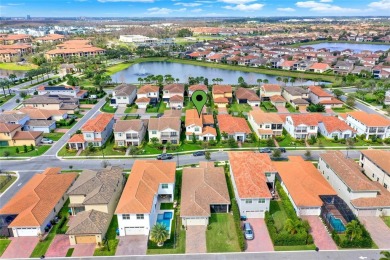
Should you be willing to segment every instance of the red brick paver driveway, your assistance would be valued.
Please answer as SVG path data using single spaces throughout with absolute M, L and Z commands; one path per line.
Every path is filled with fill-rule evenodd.
M 69 236 L 67 235 L 56 235 L 49 247 L 45 255 L 47 257 L 65 257 L 68 250 L 70 246 Z
M 1 257 L 2 258 L 7 258 L 5 259 L 14 258 L 29 258 L 35 247 L 39 241 L 38 237 L 11 237 L 11 242 Z
M 72 256 L 72 257 L 89 256 L 93 256 L 96 246 L 95 244 L 77 244 L 75 245 L 74 246 L 74 250 Z
M 302 219 L 307 220 L 308 220 L 309 223 L 311 228 L 310 233 L 313 237 L 315 245 L 321 250 L 336 250 L 338 249 L 335 243 L 329 234 L 325 226 L 321 220 L 318 216 L 302 216 Z
M 198 225 L 194 226 L 189 226 L 187 227 L 186 236 L 186 253 L 206 253 L 207 250 L 206 245 L 206 226 Z
M 383 221 L 380 217 L 359 217 L 359 218 L 361 222 L 366 228 L 371 235 L 371 236 L 373 240 L 379 248 L 380 249 L 389 249 L 390 247 L 390 229 Z
M 246 240 L 247 247 L 245 251 L 248 252 L 261 252 L 274 251 L 273 244 L 268 232 L 264 219 L 260 218 L 252 218 L 245 221 L 250 223 L 254 231 L 254 239 L 252 240 Z
M 147 250 L 148 236 L 144 235 L 133 235 L 131 236 L 125 236 L 119 237 L 119 241 L 115 255 L 119 256 L 122 255 L 145 255 Z
M 278 111 L 278 113 L 290 113 L 287 108 L 286 108 L 283 106 L 276 106 L 276 107 Z

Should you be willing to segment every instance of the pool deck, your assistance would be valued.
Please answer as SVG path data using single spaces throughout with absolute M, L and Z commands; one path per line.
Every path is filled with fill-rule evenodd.
M 157 209 L 158 207 L 157 213 L 156 224 L 158 221 L 158 215 L 160 214 L 164 214 L 166 212 L 171 212 L 172 214 L 172 216 L 170 220 L 169 231 L 170 235 L 171 233 L 172 222 L 174 217 L 174 210 L 162 210 L 160 209 L 161 203 L 171 203 L 171 201 L 167 200 L 160 200 L 158 201 L 158 205 Z

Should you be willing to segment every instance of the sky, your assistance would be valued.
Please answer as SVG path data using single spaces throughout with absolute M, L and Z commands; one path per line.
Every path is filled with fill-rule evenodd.
M 390 0 L 0 0 L 0 16 L 9 17 L 17 17 L 29 15 L 37 17 L 76 17 L 80 16 L 91 17 L 220 17 L 255 17 L 278 16 L 347 16 L 390 15 Z

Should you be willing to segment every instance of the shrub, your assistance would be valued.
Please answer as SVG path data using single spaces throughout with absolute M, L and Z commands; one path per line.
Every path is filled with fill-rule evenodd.
M 390 144 L 390 138 L 387 138 L 383 140 L 384 143 L 389 144 Z
M 27 145 L 23 145 L 24 154 L 25 153 L 27 153 L 28 152 Z
M 285 139 L 285 135 L 280 135 L 282 136 L 277 136 L 275 137 L 276 141 L 280 142 L 284 140 Z
M 18 147 L 16 147 L 15 152 L 18 154 L 20 151 Z

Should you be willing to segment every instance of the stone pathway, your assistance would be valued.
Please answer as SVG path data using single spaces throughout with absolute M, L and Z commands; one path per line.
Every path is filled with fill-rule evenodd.
M 310 233 L 313 237 L 315 245 L 321 250 L 338 250 L 337 246 L 331 237 L 326 227 L 320 218 L 321 217 L 315 216 L 302 216 L 302 219 L 307 220 L 309 223 L 311 228 Z
M 125 155 L 128 156 L 130 151 L 131 146 L 129 146 L 126 150 L 126 151 Z
M 186 237 L 186 253 L 205 253 L 207 252 L 206 243 L 206 226 L 201 225 L 197 225 L 195 226 L 187 226 Z
M 374 242 L 375 242 L 379 249 L 389 249 L 390 247 L 390 229 L 384 222 L 380 217 L 374 217 L 376 216 L 368 217 L 364 217 L 360 216 L 359 219 L 361 222 L 365 227 L 370 234 Z
M 77 156 L 79 156 L 83 150 L 81 149 L 79 149 L 76 155 Z

